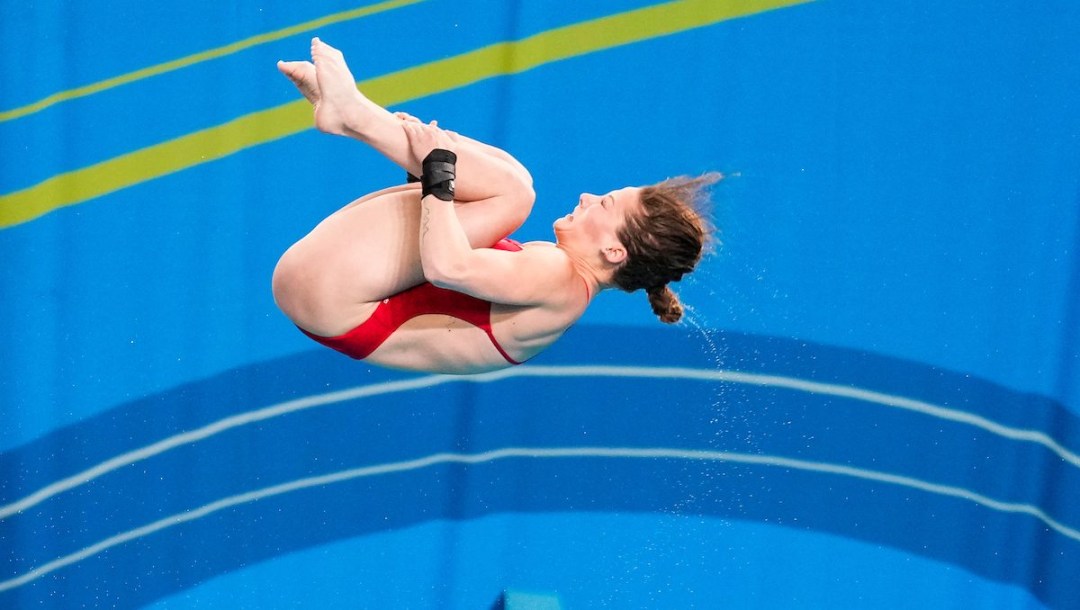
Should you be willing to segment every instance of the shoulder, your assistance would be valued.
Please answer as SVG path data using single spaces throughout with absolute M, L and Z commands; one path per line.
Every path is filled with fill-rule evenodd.
M 570 256 L 563 250 L 548 242 L 533 242 L 525 245 L 519 255 L 523 260 L 518 268 L 520 272 L 519 281 L 530 285 L 536 296 L 536 303 L 560 309 L 569 305 L 576 305 L 579 300 L 579 289 L 582 280 Z
M 553 249 L 557 250 L 555 242 L 543 241 L 530 241 L 526 242 L 521 242 L 521 246 L 525 249 L 537 248 L 544 249 Z
M 504 260 L 513 261 L 513 266 L 539 266 L 543 268 L 550 267 L 552 271 L 570 264 L 570 257 L 553 243 L 544 241 L 514 242 L 517 248 L 503 248 L 496 246 L 495 250 L 499 250 L 514 255 Z
M 580 280 L 575 266 L 570 256 L 562 249 L 549 242 L 528 242 L 516 256 L 519 262 L 515 266 L 515 283 L 519 285 L 519 290 L 531 295 L 533 304 L 549 308 L 562 309 L 578 302 L 578 287 Z
M 569 255 L 563 249 L 556 247 L 555 243 L 540 241 L 523 243 L 520 252 L 522 256 L 538 261 L 554 265 L 572 267 Z
M 526 306 L 561 306 L 567 297 L 575 271 L 573 263 L 568 255 L 559 248 L 527 244 L 520 250 L 508 251 L 497 248 L 484 248 L 472 250 L 467 265 L 463 265 L 452 281 L 432 282 L 441 287 L 447 288 L 495 303 Z

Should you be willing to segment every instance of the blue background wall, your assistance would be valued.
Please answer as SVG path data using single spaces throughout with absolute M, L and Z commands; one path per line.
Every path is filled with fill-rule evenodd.
M 1068 608 L 1080 606 L 1080 114 L 1080 7 L 1074 3 L 759 2 L 611 0 L 488 3 L 434 0 L 357 5 L 326 0 L 306 3 L 103 3 L 3 5 L 0 32 L 5 61 L 0 114 L 0 607 L 334 607 L 487 608 L 505 588 L 555 593 L 566 608 L 693 607 Z M 580 194 L 716 169 L 730 176 L 713 193 L 723 244 L 679 290 L 691 314 L 676 328 L 657 324 L 642 295 L 606 294 L 560 343 L 527 366 L 476 378 L 447 378 L 389 372 L 353 362 L 306 341 L 273 306 L 268 279 L 279 254 L 323 217 L 360 194 L 400 181 L 401 172 L 361 145 L 309 130 L 310 111 L 273 67 L 276 59 L 302 58 L 315 34 L 343 49 L 364 89 L 381 102 L 509 149 L 533 171 L 539 203 L 518 239 L 543 239 Z

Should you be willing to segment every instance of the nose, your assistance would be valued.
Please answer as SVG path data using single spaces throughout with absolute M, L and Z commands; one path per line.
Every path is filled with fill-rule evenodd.
M 589 206 L 594 202 L 595 196 L 588 193 L 582 193 L 579 198 L 579 204 L 583 209 Z

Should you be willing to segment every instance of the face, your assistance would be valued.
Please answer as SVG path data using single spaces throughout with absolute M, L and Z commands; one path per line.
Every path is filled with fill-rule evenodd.
M 578 203 L 571 213 L 557 220 L 553 223 L 558 242 L 580 244 L 603 251 L 614 248 L 623 249 L 616 233 L 624 226 L 628 215 L 636 213 L 640 208 L 640 187 L 628 187 L 600 195 L 584 193 L 580 196 Z

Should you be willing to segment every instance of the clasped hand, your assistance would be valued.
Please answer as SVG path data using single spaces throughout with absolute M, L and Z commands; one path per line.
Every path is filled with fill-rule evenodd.
M 403 127 L 410 146 L 410 153 L 417 167 L 421 166 L 423 161 L 433 149 L 455 150 L 458 137 L 456 133 L 438 127 L 437 121 L 433 120 L 427 124 L 412 116 L 402 112 L 396 112 L 396 116 L 403 121 Z

